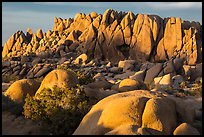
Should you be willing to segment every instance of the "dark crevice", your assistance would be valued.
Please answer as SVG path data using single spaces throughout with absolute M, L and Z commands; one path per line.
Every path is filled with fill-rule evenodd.
M 158 28 L 158 34 L 157 32 L 156 40 L 153 41 L 153 46 L 149 57 L 150 59 L 150 61 L 155 61 L 155 57 L 157 53 L 157 51 L 158 45 L 160 41 L 163 37 L 164 32 L 163 28 L 164 20 L 160 18 L 160 21 L 159 19 L 160 22 L 157 22 L 159 27 Z M 153 15 L 152 17 L 154 17 Z M 152 35 L 153 36 L 153 32 Z M 155 38 L 151 38 L 153 39 Z
M 128 59 L 129 57 L 129 55 L 130 45 L 124 44 L 122 45 L 116 46 L 116 49 L 121 52 L 125 59 Z
M 163 27 L 163 46 L 162 44 L 164 51 L 165 55 L 167 60 L 169 60 L 169 55 L 168 57 L 167 50 L 165 48 L 164 37 L 167 23 L 170 18 L 165 18 L 163 21 L 164 26 Z
M 92 51 L 95 51 L 96 44 L 96 40 L 95 39 L 93 46 L 94 44 L 94 46 L 90 48 L 94 48 L 93 49 L 89 51 L 88 49 L 87 51 L 90 59 L 88 60 L 94 59 L 94 52 Z
M 78 36 L 79 38 L 82 33 L 82 31 L 78 30 L 75 31 L 76 36 L 75 39 L 78 39 Z
M 89 54 L 90 59 L 94 59 L 94 53 L 96 46 L 96 45 L 98 38 L 98 32 L 97 28 L 93 26 L 93 31 L 95 32 L 95 36 L 92 40 L 90 44 L 93 42 L 95 43 L 91 46 L 94 46 L 92 47 L 89 46 L 87 50 L 87 51 Z

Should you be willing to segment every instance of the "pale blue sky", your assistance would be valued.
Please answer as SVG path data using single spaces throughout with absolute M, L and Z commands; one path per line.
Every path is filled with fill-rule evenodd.
M 2 46 L 7 41 L 12 34 L 19 30 L 26 32 L 26 28 L 31 28 L 35 32 L 40 28 L 45 32 L 53 27 L 54 21 L 54 17 L 69 18 L 74 18 L 76 13 L 81 12 L 87 14 L 93 11 L 103 14 L 107 8 L 111 8 L 118 11 L 124 11 L 126 12 L 131 11 L 135 14 L 139 13 L 146 14 L 154 14 L 158 15 L 163 18 L 172 16 L 175 17 L 181 17 L 182 20 L 197 21 L 202 23 L 202 2 L 2 2 Z

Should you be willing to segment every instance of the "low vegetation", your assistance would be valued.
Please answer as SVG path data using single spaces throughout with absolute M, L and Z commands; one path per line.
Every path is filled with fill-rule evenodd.
M 197 96 L 201 97 L 202 95 L 202 78 L 201 80 L 193 83 L 191 83 L 187 81 L 181 83 L 180 85 L 180 89 L 183 89 L 187 95 L 193 96 Z
M 202 78 L 201 80 L 193 83 L 188 82 L 190 81 L 185 81 L 181 82 L 178 88 L 176 88 L 176 89 L 171 86 L 155 85 L 152 83 L 149 85 L 148 86 L 149 90 L 154 89 L 154 88 L 160 90 L 167 92 L 169 94 L 175 95 L 175 96 L 179 97 L 190 96 L 194 96 L 201 97 L 202 95 Z
M 61 89 L 57 87 L 55 87 L 52 89 L 44 89 L 42 93 L 37 95 L 37 99 L 28 95 L 27 96 L 25 100 L 24 111 L 23 113 L 27 119 L 28 118 L 38 121 L 43 121 L 46 126 L 47 124 L 47 130 L 52 134 L 57 134 L 61 135 L 66 134 L 72 134 L 74 131 L 78 126 L 82 119 L 85 115 L 90 109 L 92 105 L 89 103 L 89 99 L 85 94 L 85 93 L 80 85 L 76 85 L 78 86 L 74 88 L 65 89 Z
M 59 69 L 68 70 L 74 72 L 77 76 L 79 80 L 79 84 L 81 85 L 85 85 L 94 81 L 93 77 L 95 73 L 90 74 L 86 74 L 81 71 L 80 72 L 79 70 L 75 72 L 71 69 L 67 67 L 69 66 L 60 66 L 56 69 Z

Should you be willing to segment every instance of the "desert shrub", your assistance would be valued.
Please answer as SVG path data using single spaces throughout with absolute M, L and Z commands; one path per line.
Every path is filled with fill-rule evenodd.
M 75 72 L 70 68 L 70 66 L 65 65 L 61 65 L 56 68 L 58 69 L 67 70 Z
M 185 88 L 190 88 L 190 82 L 188 81 L 184 81 L 180 83 L 179 87 L 184 89 Z
M 201 85 L 197 83 L 192 85 L 194 86 L 189 89 L 191 90 L 188 90 L 188 94 L 192 96 L 197 96 L 202 97 L 202 85 Z
M 200 81 L 193 83 L 188 82 L 190 81 L 185 81 L 180 84 L 180 88 L 185 89 L 186 89 L 186 95 L 195 96 L 202 96 L 202 78 Z
M 56 87 L 55 87 L 51 89 L 44 89 L 42 93 L 43 94 L 38 94 L 37 97 L 32 97 L 28 95 L 27 96 L 25 100 L 24 110 L 23 114 L 28 118 L 39 121 L 39 120 L 44 121 L 44 122 L 51 134 L 72 134 L 74 131 L 78 126 L 82 119 L 89 110 L 90 110 L 91 104 L 89 104 L 89 100 L 81 86 L 77 85 L 75 88 L 63 89 Z
M 93 77 L 95 73 L 90 74 L 86 74 L 83 72 L 78 70 L 78 71 L 75 72 L 71 69 L 67 67 L 69 66 L 60 66 L 56 69 L 59 69 L 68 70 L 74 72 L 77 76 L 79 80 L 79 84 L 82 85 L 86 85 L 94 81 Z
M 65 70 L 65 66 L 63 65 L 59 65 L 61 66 L 57 66 L 57 69 L 61 69 Z
M 51 40 L 51 42 L 55 40 L 57 38 L 55 36 L 51 36 L 50 42 Z
M 86 85 L 94 81 L 93 76 L 93 74 L 86 74 L 82 72 L 78 71 L 77 70 L 76 74 L 79 80 L 79 84 L 82 85 Z
M 22 114 L 23 110 L 23 104 L 18 104 L 18 103 L 13 101 L 8 97 L 2 94 L 2 112 L 5 111 L 11 112 L 13 114 L 17 116 L 20 116 Z

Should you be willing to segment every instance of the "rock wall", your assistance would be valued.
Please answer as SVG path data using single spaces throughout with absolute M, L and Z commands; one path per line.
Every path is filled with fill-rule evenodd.
M 108 60 L 115 63 L 125 59 L 133 59 L 140 63 L 146 61 L 157 62 L 166 61 L 176 57 L 184 60 L 184 64 L 193 65 L 202 62 L 202 25 L 198 22 L 194 22 L 184 21 L 179 18 L 171 17 L 165 18 L 163 19 L 156 15 L 138 14 L 136 15 L 131 12 L 118 12 L 108 8 L 103 15 L 95 12 L 86 15 L 83 13 L 77 13 L 74 19 L 70 18 L 68 19 L 54 18 L 54 25 L 53 30 L 48 30 L 45 34 L 40 28 L 36 33 L 32 33 L 32 29 L 28 29 L 26 35 L 22 31 L 18 31 L 10 37 L 10 38 L 4 45 L 2 53 L 2 57 L 9 57 L 25 55 L 26 56 L 31 54 L 42 55 L 46 57 L 52 56 L 59 57 L 70 51 L 77 51 L 79 54 L 86 53 L 89 59 Z

